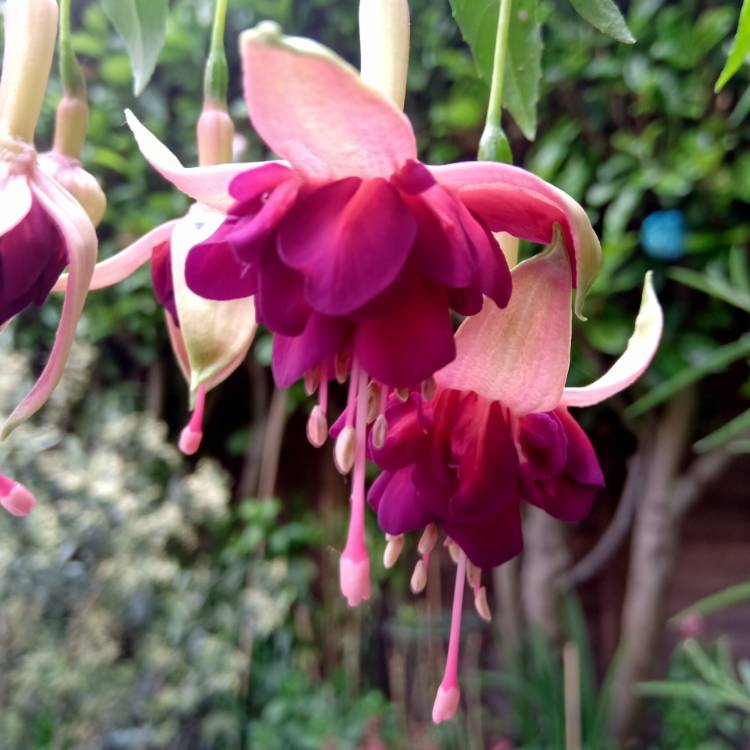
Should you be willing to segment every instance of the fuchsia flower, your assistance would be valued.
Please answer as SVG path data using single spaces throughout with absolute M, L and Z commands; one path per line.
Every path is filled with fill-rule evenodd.
M 54 344 L 47 364 L 33 388 L 5 422 L 0 431 L 0 438 L 4 438 L 19 424 L 41 408 L 61 378 L 82 309 L 96 258 L 97 240 L 91 221 L 77 201 L 38 165 L 33 136 L 50 70 L 57 28 L 57 3 L 52 0 L 7 0 L 5 12 L 5 45 L 0 83 L 0 192 L 4 204 L 0 224 L 0 328 L 25 308 L 43 303 L 65 266 L 69 266 L 70 282 Z
M 635 329 L 625 353 L 602 378 L 585 388 L 564 388 L 570 360 L 571 326 L 570 266 L 558 234 L 550 250 L 513 268 L 513 297 L 504 311 L 488 299 L 479 314 L 466 320 L 456 333 L 457 359 L 436 374 L 436 393 L 430 401 L 413 391 L 405 401 L 393 396 L 385 409 L 385 429 L 370 431 L 370 455 L 383 471 L 369 491 L 369 503 L 376 510 L 380 527 L 390 536 L 385 563 L 392 566 L 402 546 L 404 533 L 425 528 L 413 588 L 424 587 L 428 555 L 438 539 L 438 527 L 445 532 L 458 559 L 458 568 L 450 645 L 446 668 L 432 714 L 437 723 L 453 716 L 460 699 L 457 678 L 458 638 L 465 572 L 467 567 L 479 614 L 490 617 L 479 569 L 497 566 L 520 553 L 522 546 L 521 499 L 538 506 L 556 518 L 570 522 L 584 518 L 604 481 L 595 451 L 567 408 L 596 404 L 629 386 L 644 372 L 656 350 L 662 331 L 662 314 L 648 276 Z
M 349 400 L 336 452 L 341 470 L 354 469 L 352 521 L 341 565 L 341 584 L 351 605 L 369 596 L 369 563 L 364 545 L 364 473 L 367 401 L 382 411 L 391 389 L 431 383 L 432 374 L 456 356 L 450 309 L 466 315 L 479 312 L 485 294 L 501 307 L 507 304 L 511 290 L 510 274 L 493 232 L 502 230 L 537 243 L 549 243 L 555 225 L 560 225 L 573 269 L 569 282 L 578 288 L 578 307 L 599 267 L 600 247 L 587 217 L 579 205 L 552 186 L 521 169 L 499 164 L 471 163 L 429 168 L 418 161 L 414 133 L 408 120 L 390 100 L 363 82 L 355 70 L 328 50 L 312 41 L 283 37 L 274 24 L 263 24 L 241 36 L 245 93 L 252 124 L 271 149 L 286 160 L 226 174 L 233 202 L 224 225 L 212 238 L 191 250 L 186 267 L 187 283 L 195 293 L 219 301 L 254 295 L 258 320 L 274 331 L 273 371 L 278 385 L 285 388 L 304 375 L 311 390 L 320 387 L 320 402 L 312 414 L 307 433 L 318 446 L 326 439 L 327 384 L 331 378 L 349 379 Z M 130 119 L 146 159 L 182 190 L 201 202 L 212 187 L 200 171 L 180 170 L 166 159 L 162 146 Z M 210 179 L 222 182 L 218 170 Z
M 91 289 L 105 288 L 119 282 L 150 261 L 155 298 L 164 308 L 167 327 L 174 355 L 190 389 L 190 404 L 195 410 L 179 441 L 180 449 L 189 456 L 197 451 L 202 439 L 202 425 L 206 393 L 229 377 L 245 358 L 253 340 L 256 328 L 253 300 L 249 297 L 217 302 L 198 296 L 189 289 L 185 281 L 185 261 L 191 249 L 221 229 L 231 200 L 227 190 L 230 175 L 246 170 L 254 165 L 217 163 L 231 158 L 232 121 L 223 108 L 207 104 L 198 122 L 197 133 L 201 166 L 186 169 L 128 110 L 126 115 L 140 147 L 149 160 L 163 173 L 177 175 L 176 183 L 182 174 L 201 181 L 200 202 L 194 203 L 184 217 L 163 223 L 111 258 L 97 264 L 91 282 Z M 54 289 L 63 290 L 68 282 L 64 275 Z

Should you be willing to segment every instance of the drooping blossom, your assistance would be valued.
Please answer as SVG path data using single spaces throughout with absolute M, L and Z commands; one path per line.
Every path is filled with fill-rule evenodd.
M 392 100 L 363 81 L 355 70 L 327 49 L 311 41 L 284 37 L 274 24 L 262 24 L 241 37 L 246 102 L 253 126 L 269 147 L 286 161 L 266 163 L 235 177 L 228 188 L 234 201 L 221 232 L 192 250 L 186 265 L 187 283 L 197 294 L 220 301 L 254 294 L 258 319 L 274 332 L 273 370 L 277 385 L 285 388 L 304 375 L 310 391 L 319 387 L 320 401 L 311 416 L 307 432 L 317 446 L 326 439 L 328 382 L 335 377 L 350 384 L 345 425 L 336 443 L 337 465 L 346 472 L 354 466 L 352 521 L 342 560 L 342 587 L 351 605 L 369 596 L 369 563 L 363 546 L 365 419 L 357 404 L 372 402 L 376 414 L 392 390 L 421 384 L 430 389 L 432 374 L 455 357 L 451 310 L 467 315 L 479 312 L 485 295 L 501 307 L 507 304 L 511 290 L 510 274 L 493 232 L 503 230 L 537 243 L 549 243 L 554 225 L 560 225 L 574 270 L 570 281 L 577 287 L 579 307 L 599 265 L 599 243 L 582 208 L 566 195 L 524 170 L 501 164 L 469 163 L 430 168 L 418 161 L 413 127 Z M 151 136 L 136 130 L 145 157 L 180 189 L 199 200 L 206 188 L 199 175 L 165 164 Z
M 443 530 L 458 564 L 450 643 L 445 673 L 435 701 L 432 718 L 437 722 L 453 717 L 460 698 L 457 675 L 458 645 L 464 577 L 471 582 L 478 612 L 489 619 L 485 590 L 481 584 L 481 569 L 497 566 L 519 554 L 522 548 L 521 501 L 530 502 L 560 520 L 577 521 L 586 516 L 604 480 L 595 451 L 568 408 L 596 404 L 629 386 L 642 374 L 656 351 L 662 330 L 662 314 L 648 275 L 644 288 L 642 304 L 627 350 L 603 377 L 585 388 L 564 388 L 570 361 L 571 325 L 570 267 L 558 235 L 548 251 L 523 262 L 512 270 L 514 293 L 505 311 L 488 299 L 480 313 L 465 321 L 456 334 L 457 358 L 435 375 L 436 391 L 429 401 L 415 390 L 404 400 L 391 396 L 385 410 L 383 425 L 370 431 L 370 455 L 383 471 L 370 489 L 368 500 L 377 513 L 379 525 L 388 536 L 385 565 L 393 565 L 403 545 L 403 534 L 424 529 L 412 586 L 417 591 L 425 586 L 428 557 Z
M 128 112 L 128 121 L 142 148 L 157 147 L 159 163 L 166 169 L 173 168 L 204 177 L 208 190 L 201 194 L 205 202 L 195 202 L 183 217 L 163 223 L 112 257 L 96 265 L 90 289 L 101 289 L 119 282 L 150 261 L 155 298 L 164 309 L 166 325 L 175 358 L 189 386 L 192 416 L 180 435 L 179 446 L 183 453 L 192 455 L 199 449 L 203 434 L 202 427 L 206 393 L 221 383 L 235 371 L 245 358 L 253 340 L 256 328 L 253 300 L 249 297 L 225 301 L 210 300 L 191 292 L 185 281 L 185 263 L 190 250 L 196 245 L 221 230 L 231 199 L 226 191 L 227 180 L 223 185 L 215 180 L 217 164 L 225 172 L 246 170 L 250 165 L 227 165 L 232 157 L 231 145 L 234 127 L 226 109 L 218 103 L 209 101 L 205 104 L 196 128 L 200 166 L 184 170 L 175 156 L 164 147 Z M 54 288 L 59 291 L 65 288 L 67 277 L 63 276 Z
M 8 0 L 5 7 L 5 45 L 0 83 L 0 192 L 3 208 L 0 224 L 0 328 L 21 311 L 33 305 L 42 305 L 65 266 L 69 266 L 70 282 L 54 344 L 46 366 L 31 390 L 2 426 L 0 438 L 4 438 L 21 422 L 36 412 L 46 401 L 61 377 L 81 313 L 96 259 L 97 239 L 91 220 L 75 199 L 39 166 L 33 138 L 51 66 L 57 27 L 57 3 L 52 0 Z

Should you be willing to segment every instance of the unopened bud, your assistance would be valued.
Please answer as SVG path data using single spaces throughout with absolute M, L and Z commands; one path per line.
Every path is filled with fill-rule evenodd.
M 0 79 L 0 131 L 3 135 L 29 143 L 33 142 L 34 133 L 41 109 L 51 68 L 57 33 L 58 7 L 57 0 L 6 0 L 4 17 L 4 46 L 2 72 Z
M 501 126 L 489 124 L 484 130 L 480 139 L 478 154 L 479 160 L 512 164 L 513 160 L 511 147 L 507 137 Z
M 413 571 L 410 582 L 410 587 L 413 594 L 419 594 L 425 589 L 427 581 L 427 569 L 424 561 L 420 559 L 416 564 Z
M 224 107 L 211 101 L 207 101 L 199 118 L 196 131 L 198 148 L 199 162 L 200 166 L 210 166 L 232 162 L 233 155 L 233 142 L 235 131 L 233 121 Z
M 310 443 L 317 448 L 322 447 L 327 439 L 328 431 L 327 419 L 320 406 L 316 405 L 313 409 L 308 419 L 307 426 L 307 436 Z
M 334 450 L 334 462 L 338 471 L 343 475 L 349 474 L 353 466 L 355 453 L 356 437 L 355 430 L 351 425 L 347 425 L 342 430 L 336 439 Z
M 96 178 L 83 168 L 77 160 L 55 151 L 39 155 L 38 162 L 40 168 L 53 178 L 72 195 L 84 210 L 95 227 L 100 223 L 106 210 L 107 202 L 106 197 Z
M 383 559 L 385 568 L 392 568 L 396 563 L 403 549 L 405 540 L 403 535 L 386 535 L 387 542 Z
M 408 0 L 360 0 L 359 15 L 361 59 L 361 78 L 388 99 L 399 109 L 403 109 L 406 89 L 410 38 L 410 26 Z

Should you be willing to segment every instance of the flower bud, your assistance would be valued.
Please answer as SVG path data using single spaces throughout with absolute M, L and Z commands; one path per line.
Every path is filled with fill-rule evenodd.
M 224 107 L 208 100 L 204 106 L 197 125 L 197 137 L 199 161 L 200 166 L 209 166 L 231 162 L 233 158 L 233 142 L 235 131 L 232 120 Z
M 400 110 L 404 107 L 408 67 L 410 36 L 410 25 L 408 4 L 407 0 L 360 0 L 359 15 L 361 57 L 361 76 L 364 81 L 385 96 Z
M 86 99 L 65 94 L 57 105 L 56 115 L 53 150 L 59 154 L 78 160 L 81 156 L 81 152 L 85 141 L 89 118 L 89 108 Z
M 478 152 L 478 157 L 480 161 L 485 161 L 498 162 L 512 164 L 513 160 L 510 144 L 504 130 L 500 126 L 488 124 L 484 130 L 481 137 Z
M 7 0 L 5 5 L 4 48 L 2 71 L 0 78 L 0 133 L 31 143 L 39 116 L 51 68 L 57 32 L 58 8 L 56 0 Z
M 67 190 L 78 202 L 82 206 L 95 228 L 100 223 L 106 210 L 107 201 L 104 193 L 96 178 L 83 168 L 78 160 L 64 155 L 55 151 L 39 155 L 38 163 L 41 168 Z

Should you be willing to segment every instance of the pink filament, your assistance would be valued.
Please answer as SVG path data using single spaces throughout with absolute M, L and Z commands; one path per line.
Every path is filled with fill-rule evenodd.
M 347 398 L 345 425 L 349 427 L 353 425 L 355 418 L 355 413 L 357 406 L 359 379 L 359 367 L 355 360 L 352 364 L 349 380 L 349 384 Z
M 328 366 L 326 361 L 321 365 L 319 394 L 319 406 L 324 416 L 327 416 L 328 396 Z
M 179 449 L 186 455 L 193 455 L 199 448 L 202 440 L 203 434 L 202 428 L 205 408 L 205 386 L 200 385 L 197 392 L 195 408 L 188 423 L 181 433 L 179 441 Z

